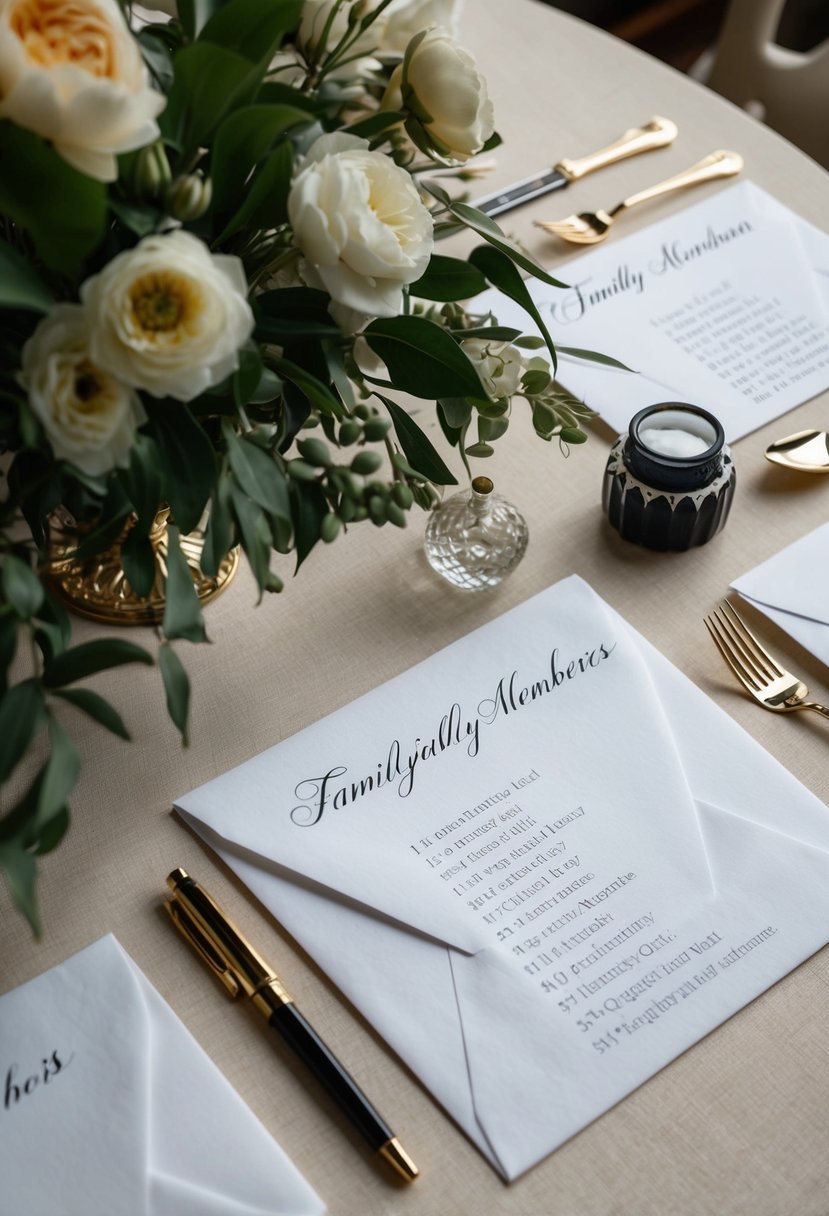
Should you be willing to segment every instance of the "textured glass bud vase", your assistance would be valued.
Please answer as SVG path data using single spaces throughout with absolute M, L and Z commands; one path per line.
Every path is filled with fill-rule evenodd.
M 528 530 L 525 520 L 516 509 L 493 491 L 493 483 L 488 477 L 477 477 L 472 481 L 470 490 L 452 496 L 434 510 L 428 521 L 425 536 L 425 553 L 432 568 L 457 588 L 475 590 L 496 586 L 515 568 L 523 556 L 528 542 Z

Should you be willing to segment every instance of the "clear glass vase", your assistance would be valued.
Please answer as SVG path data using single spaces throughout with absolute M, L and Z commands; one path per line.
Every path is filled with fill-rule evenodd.
M 525 520 L 515 508 L 500 496 L 493 493 L 493 483 L 488 477 L 477 477 L 472 481 L 470 490 L 453 495 L 433 512 L 427 524 L 425 536 L 425 552 L 430 565 L 444 578 L 455 586 L 466 590 L 476 590 L 496 586 L 515 568 L 523 556 L 528 542 L 528 530 Z

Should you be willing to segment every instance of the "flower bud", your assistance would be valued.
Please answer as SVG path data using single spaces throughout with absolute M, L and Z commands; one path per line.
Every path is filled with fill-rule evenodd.
M 208 210 L 212 197 L 212 184 L 209 178 L 206 179 L 200 170 L 190 174 L 176 176 L 170 184 L 166 193 L 167 210 L 171 217 L 185 223 L 197 220 Z
M 171 180 L 171 172 L 165 149 L 160 139 L 139 150 L 134 162 L 132 174 L 132 186 L 140 200 L 148 202 L 157 202 L 163 198 Z

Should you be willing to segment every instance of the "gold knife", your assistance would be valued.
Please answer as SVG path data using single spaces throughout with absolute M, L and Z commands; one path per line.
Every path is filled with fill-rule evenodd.
M 645 126 L 628 130 L 611 144 L 593 153 L 578 159 L 562 159 L 551 168 L 473 201 L 471 205 L 493 217 L 552 191 L 566 187 L 569 183 L 622 159 L 671 144 L 677 136 L 677 127 L 670 119 L 655 117 Z

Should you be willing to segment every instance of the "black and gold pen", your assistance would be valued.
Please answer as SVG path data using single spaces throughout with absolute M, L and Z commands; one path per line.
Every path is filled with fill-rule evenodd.
M 172 893 L 165 906 L 178 929 L 222 982 L 233 999 L 243 992 L 305 1064 L 375 1152 L 393 1167 L 398 1175 L 410 1183 L 417 1177 L 419 1171 L 384 1120 L 375 1109 L 350 1075 L 304 1017 L 274 971 L 246 940 L 206 891 L 180 867 L 166 878 Z

